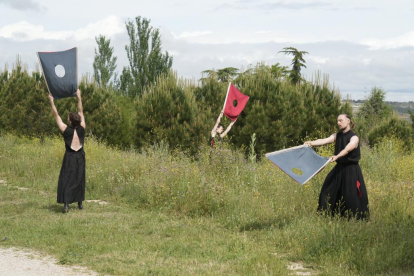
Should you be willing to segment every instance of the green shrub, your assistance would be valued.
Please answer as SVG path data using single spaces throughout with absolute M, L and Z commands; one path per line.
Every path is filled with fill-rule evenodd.
M 413 136 L 411 126 L 407 121 L 394 117 L 388 121 L 384 122 L 375 128 L 371 130 L 368 136 L 370 146 L 373 147 L 378 144 L 381 140 L 390 138 L 395 137 L 403 141 L 406 149 L 410 151 L 412 150 L 413 142 Z

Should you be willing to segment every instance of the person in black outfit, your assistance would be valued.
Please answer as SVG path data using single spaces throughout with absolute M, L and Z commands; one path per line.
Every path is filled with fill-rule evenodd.
M 209 142 L 211 147 L 214 147 L 215 143 L 215 140 L 217 139 L 217 142 L 221 142 L 221 139 L 224 138 L 231 129 L 235 121 L 232 121 L 224 132 L 223 133 L 224 128 L 220 123 L 222 117 L 224 113 L 224 110 L 222 110 L 211 132 L 210 140 Z M 217 138 L 216 138 L 215 137 L 217 133 L 219 133 L 218 134 Z
M 71 112 L 68 117 L 69 126 L 64 123 L 58 113 L 54 103 L 54 98 L 49 94 L 49 98 L 52 109 L 52 111 L 59 129 L 62 133 L 65 143 L 66 150 L 63 161 L 59 177 L 57 195 L 57 203 L 64 203 L 64 213 L 68 212 L 70 203 L 78 202 L 78 208 L 83 209 L 82 201 L 85 199 L 85 156 L 84 147 L 85 129 L 86 127 L 81 97 L 81 92 L 78 88 L 76 94 L 78 101 L 78 112 Z
M 337 213 L 344 217 L 350 218 L 363 219 L 368 218 L 369 214 L 367 191 L 361 169 L 358 163 L 360 159 L 360 149 L 358 136 L 351 130 L 354 126 L 350 118 L 347 114 L 340 114 L 337 119 L 337 124 L 340 131 L 327 138 L 304 142 L 307 146 L 319 146 L 335 142 L 335 155 L 330 157 L 330 162 L 336 162 L 337 164 L 327 176 L 321 190 L 319 198 L 318 211 L 326 211 L 333 216 Z

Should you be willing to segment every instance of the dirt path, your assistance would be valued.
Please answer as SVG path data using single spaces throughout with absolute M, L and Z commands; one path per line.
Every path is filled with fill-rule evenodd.
M 91 276 L 100 275 L 95 272 L 79 266 L 66 266 L 57 264 L 57 260 L 50 257 L 44 257 L 36 253 L 31 251 L 12 248 L 0 248 L 0 276 L 48 276 L 63 275 L 74 276 L 72 275 L 81 276 Z
M 59 265 L 57 260 L 51 257 L 42 256 L 35 252 L 24 249 L 10 248 L 4 248 L 0 247 L 0 276 L 53 276 L 57 275 L 80 276 L 96 276 L 100 274 L 79 266 L 73 266 Z M 7 237 L 0 237 L 0 246 L 5 242 L 7 242 Z M 7 182 L 0 178 L 0 185 L 7 186 Z M 21 190 L 29 189 L 23 187 L 13 186 Z

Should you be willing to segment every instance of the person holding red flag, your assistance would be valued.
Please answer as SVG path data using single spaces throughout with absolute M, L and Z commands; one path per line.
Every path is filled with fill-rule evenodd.
M 224 128 L 223 125 L 220 124 L 221 119 L 224 113 L 224 110 L 222 110 L 211 132 L 211 135 L 209 143 L 210 143 L 211 147 L 214 147 L 215 143 L 215 141 L 220 142 L 221 142 L 222 138 L 224 138 L 231 129 L 235 122 L 236 121 L 232 121 L 224 132 L 223 133 Z M 218 133 L 217 140 L 215 140 L 215 138 Z
M 240 114 L 243 110 L 246 104 L 249 99 L 249 96 L 245 95 L 238 90 L 231 82 L 229 85 L 224 104 L 223 109 L 220 114 L 216 122 L 216 123 L 211 132 L 210 143 L 211 146 L 214 147 L 215 137 L 218 132 L 219 135 L 217 141 L 221 141 L 222 138 L 228 133 Z M 221 117 L 222 119 L 223 113 L 227 117 L 232 121 L 223 133 L 224 127 L 220 123 Z

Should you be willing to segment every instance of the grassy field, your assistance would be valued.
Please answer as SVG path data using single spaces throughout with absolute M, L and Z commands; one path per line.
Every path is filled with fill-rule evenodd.
M 0 237 L 9 236 L 0 246 L 14 246 L 34 249 L 57 258 L 60 263 L 84 265 L 102 274 L 123 275 L 296 275 L 286 267 L 291 262 L 299 262 L 315 275 L 414 275 L 414 181 L 413 177 L 414 155 L 405 152 L 398 141 L 385 141 L 373 150 L 363 147 L 361 165 L 367 185 L 371 214 L 369 222 L 327 218 L 316 214 L 317 199 L 323 181 L 332 164 L 305 186 L 295 183 L 265 159 L 256 163 L 246 160 L 241 153 L 227 149 L 202 149 L 195 158 L 188 158 L 184 154 L 160 145 L 145 152 L 123 151 L 112 149 L 92 139 L 88 139 L 85 147 L 87 162 L 87 198 L 108 201 L 107 205 L 85 202 L 83 211 L 76 210 L 74 203 L 68 214 L 62 214 L 62 205 L 56 203 L 57 180 L 64 151 L 63 142 L 58 138 L 48 138 L 43 142 L 5 135 L 0 137 L 0 176 L 7 184 L 0 184 Z M 329 148 L 320 148 L 320 154 L 330 155 Z

